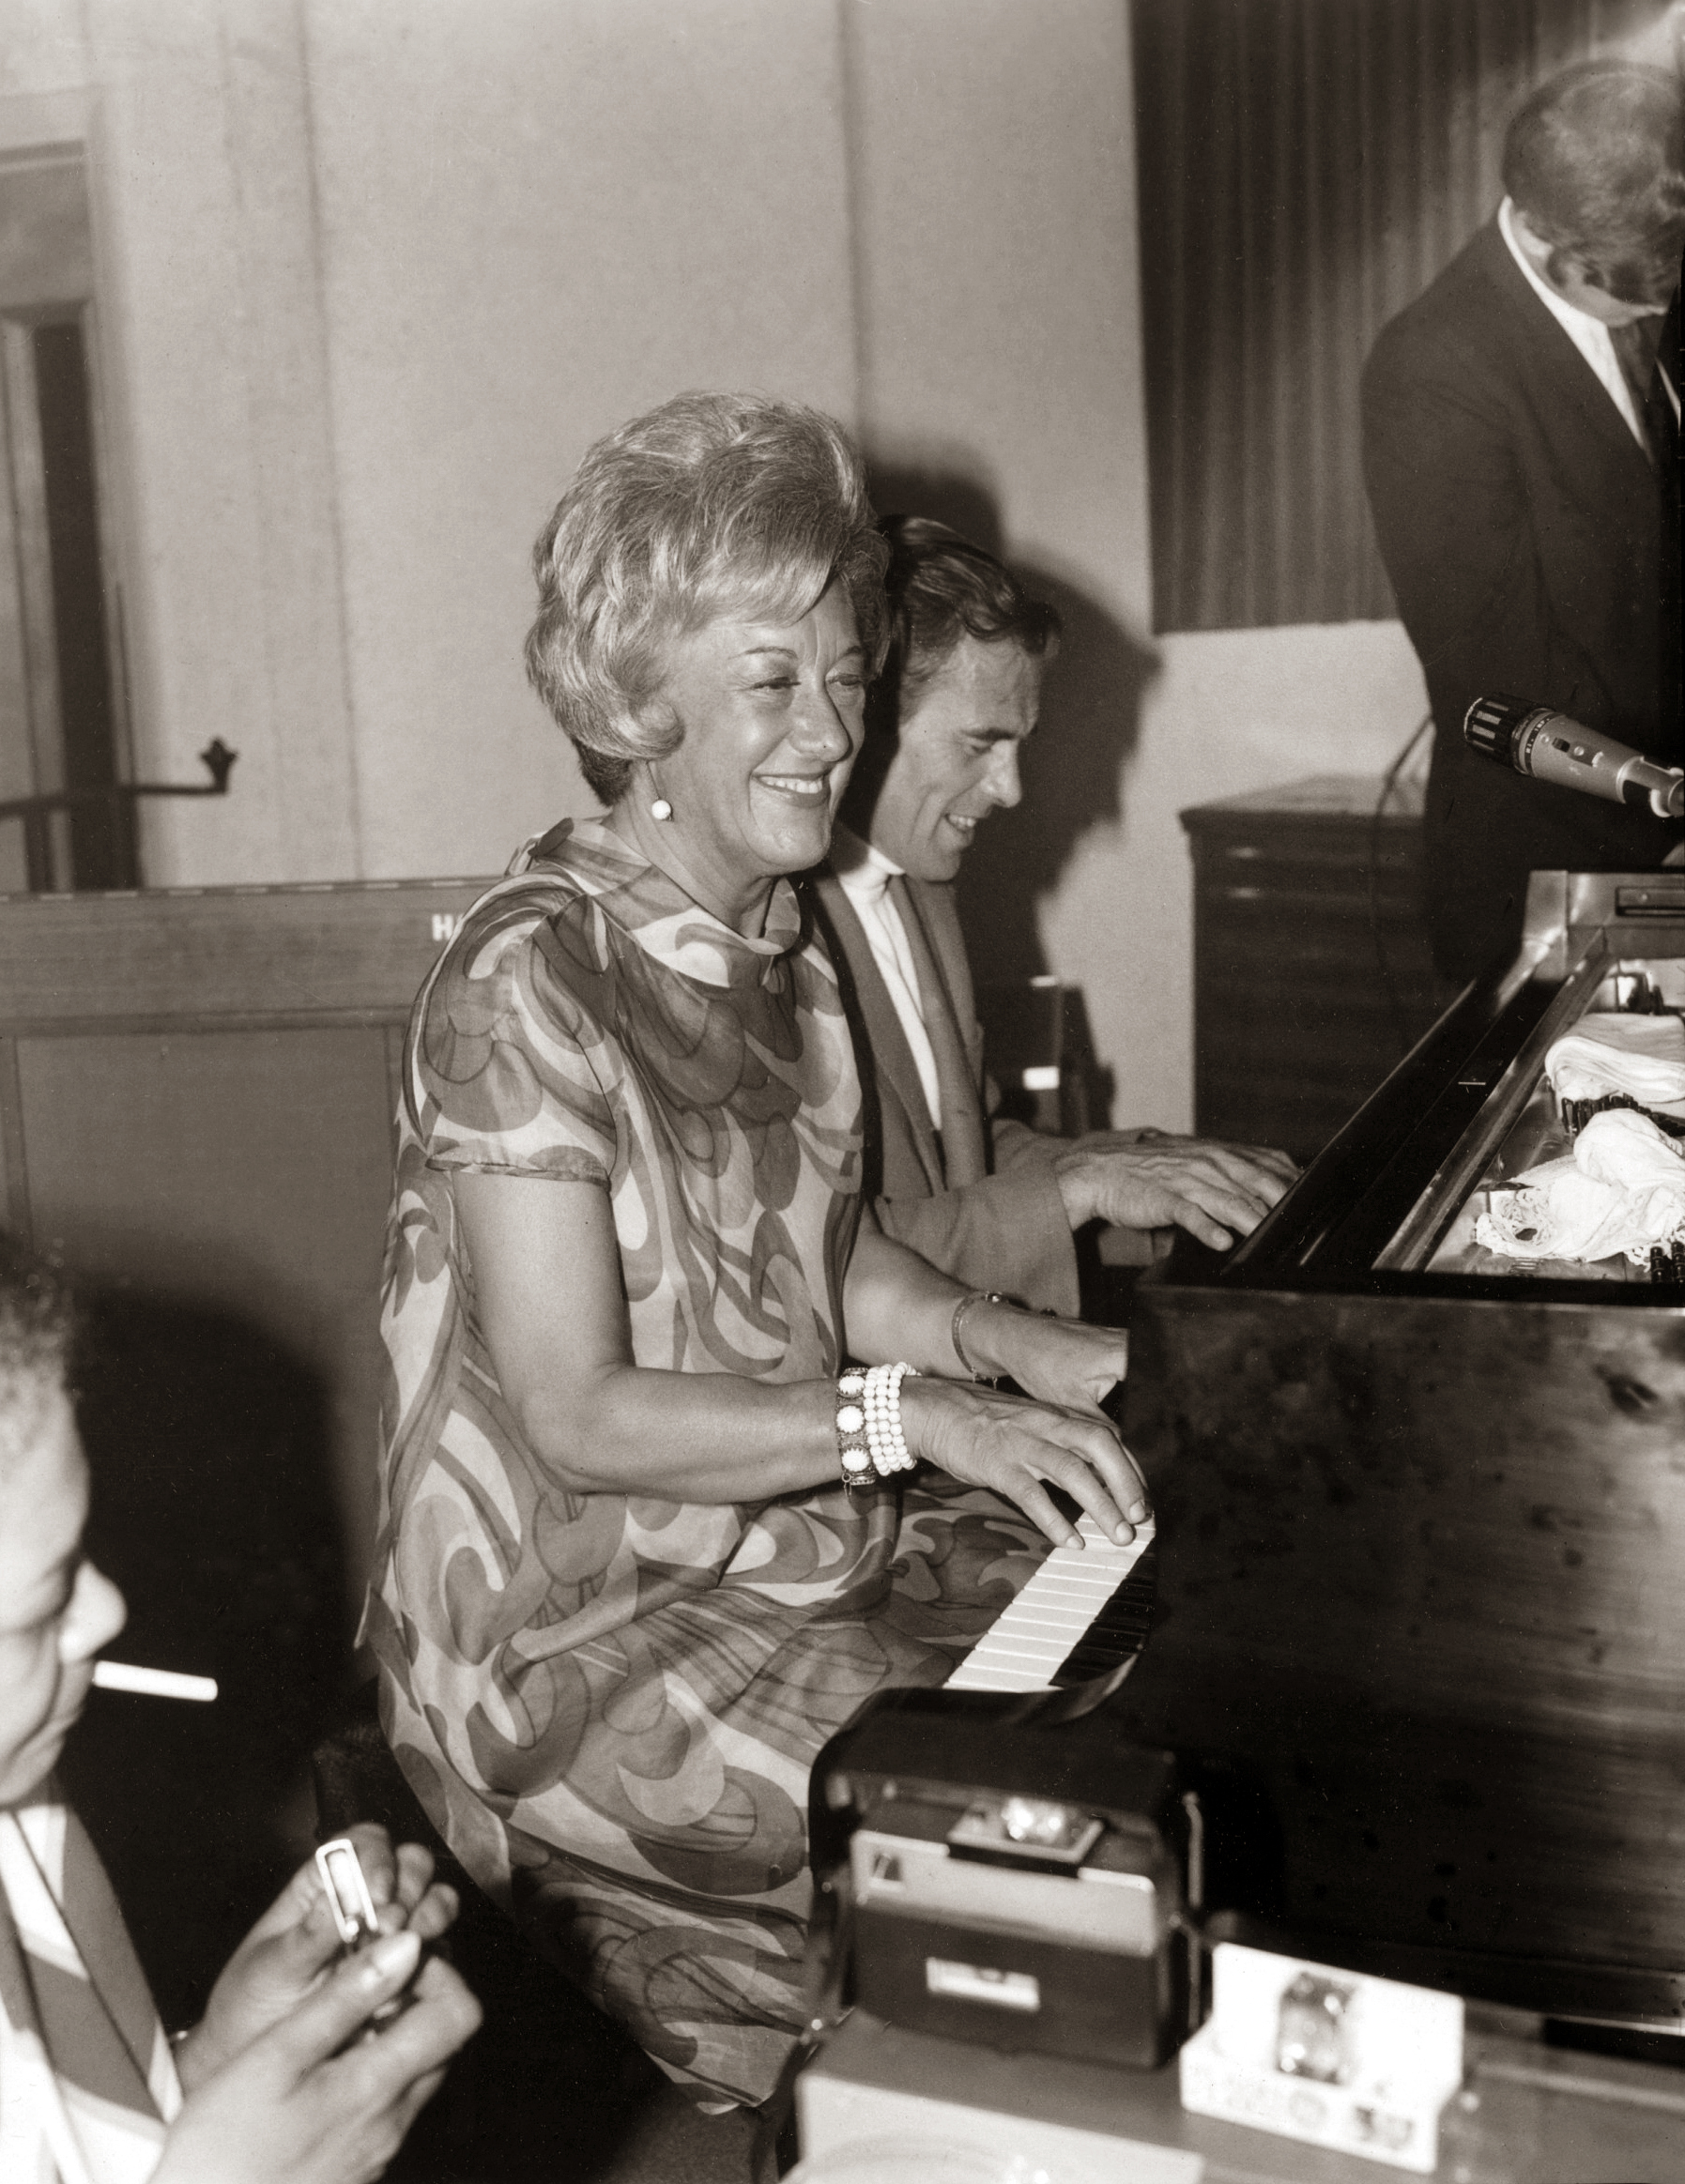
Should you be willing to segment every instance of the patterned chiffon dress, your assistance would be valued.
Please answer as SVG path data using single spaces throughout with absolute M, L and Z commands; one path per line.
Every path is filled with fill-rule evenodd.
M 475 1880 L 677 2079 L 749 2102 L 769 2095 L 802 2024 L 801 1967 L 809 1903 L 804 1799 L 816 1752 L 873 1691 L 941 1682 L 1033 1571 L 1044 1547 L 1029 1522 L 995 1497 L 923 1473 L 854 1504 L 836 1484 L 758 1504 L 705 1504 L 566 1488 L 522 1438 L 484 1344 L 452 1181 L 465 1168 L 584 1182 L 609 1195 L 637 1365 L 784 1382 L 833 1376 L 842 1358 L 841 1286 L 859 1211 L 862 1103 L 835 976 L 790 882 L 776 883 L 763 939 L 747 940 L 705 911 L 601 822 L 553 829 L 471 910 L 419 997 L 408 1037 L 382 1312 L 388 1352 L 381 1523 L 365 1630 L 380 1660 L 385 1733 L 429 1815 Z

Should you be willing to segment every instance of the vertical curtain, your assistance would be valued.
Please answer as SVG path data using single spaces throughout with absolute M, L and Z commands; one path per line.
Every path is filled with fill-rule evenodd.
M 1422 290 L 1499 203 L 1502 135 L 1509 115 L 1535 83 L 1573 60 L 1642 34 L 1663 15 L 1662 0 L 1134 0 L 1136 104 L 1156 628 L 1175 631 L 1386 618 L 1395 610 L 1371 530 L 1359 464 L 1358 386 L 1363 359 L 1380 328 Z

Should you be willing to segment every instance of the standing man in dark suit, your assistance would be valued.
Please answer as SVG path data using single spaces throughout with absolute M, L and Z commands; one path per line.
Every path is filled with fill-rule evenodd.
M 1043 666 L 1058 642 L 1057 612 L 1028 595 L 999 561 L 937 522 L 889 518 L 889 656 L 868 697 L 866 735 L 815 893 L 851 1015 L 866 1092 L 866 1188 L 882 1229 L 962 1281 L 1069 1315 L 1079 1308 L 1074 1230 L 1094 1219 L 1148 1231 L 1180 1225 L 1218 1250 L 1252 1229 L 1296 1173 L 1286 1155 L 1174 1138 L 1150 1128 L 1060 1140 L 995 1115 L 952 883 L 981 820 L 1019 802 L 1019 749 L 1036 725 Z
M 1425 669 L 1436 731 L 1426 813 L 1426 886 L 1435 956 L 1442 973 L 1464 979 L 1515 950 L 1531 869 L 1644 869 L 1662 863 L 1677 832 L 1651 815 L 1504 772 L 1464 746 L 1462 720 L 1475 697 L 1505 691 L 1556 710 L 1667 763 L 1678 763 L 1680 743 L 1677 342 L 1657 352 L 1685 244 L 1685 104 L 1677 78 L 1662 70 L 1612 61 L 1584 63 L 1540 85 L 1510 122 L 1504 154 L 1505 198 L 1496 214 L 1419 298 L 1382 331 L 1363 380 L 1364 462 L 1378 536 L 1403 621 Z

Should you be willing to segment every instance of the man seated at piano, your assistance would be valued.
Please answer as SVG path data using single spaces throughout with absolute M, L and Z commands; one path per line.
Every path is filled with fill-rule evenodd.
M 854 1024 L 867 1095 L 868 1188 L 881 1229 L 967 1284 L 1064 1314 L 1079 1309 L 1075 1231 L 1093 1220 L 1157 1233 L 1152 1248 L 1160 1255 L 1178 1226 L 1218 1251 L 1252 1231 L 1297 1174 L 1282 1153 L 1184 1138 L 1142 1126 L 1060 1141 L 996 1113 L 952 884 L 981 821 L 1020 802 L 1019 750 L 1037 724 L 1043 675 L 1061 635 L 1057 610 L 1030 595 L 1000 561 L 942 524 L 916 516 L 887 518 L 889 634 L 885 664 L 865 697 L 866 734 L 816 894 Z
M 884 555 L 855 451 L 827 418 L 759 397 L 691 394 L 634 420 L 590 450 L 535 551 L 541 602 L 527 657 L 606 815 L 551 828 L 467 916 L 420 996 L 406 1043 L 383 1320 L 391 1357 L 381 1527 L 365 1631 L 380 1659 L 384 1730 L 421 1800 L 470 1875 L 675 2077 L 712 2102 L 758 2104 L 772 2093 L 804 2024 L 807 1772 L 820 1748 L 878 1688 L 941 1685 L 1056 1545 L 1079 1537 L 1049 1493 L 1063 1489 L 1108 1543 L 1127 1544 L 1148 1513 L 1143 1484 L 1097 1403 L 1124 1370 L 1121 1336 L 990 1306 L 881 1232 L 861 1198 L 861 1089 L 835 974 L 791 879 L 823 860 L 880 652 Z M 972 1381 L 1008 1374 L 1034 1401 Z

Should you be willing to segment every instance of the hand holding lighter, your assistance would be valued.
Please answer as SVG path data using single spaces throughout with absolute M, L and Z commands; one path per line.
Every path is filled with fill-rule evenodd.
M 358 1954 L 380 1936 L 380 1926 L 355 1845 L 349 1838 L 343 1837 L 325 1843 L 317 1850 L 315 1861 L 341 1940 L 341 1960 Z M 372 2010 L 363 2038 L 375 2036 L 416 2000 L 413 1984 Z

